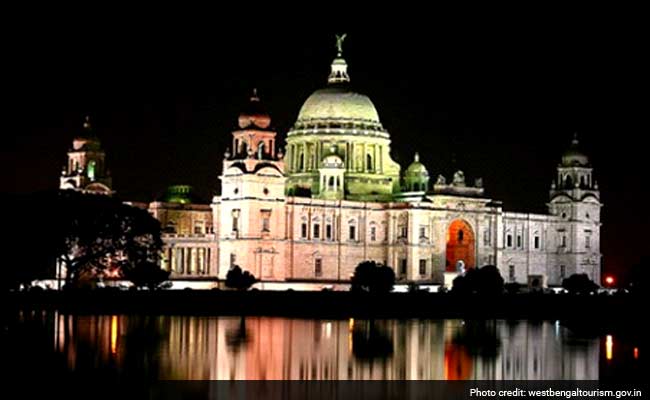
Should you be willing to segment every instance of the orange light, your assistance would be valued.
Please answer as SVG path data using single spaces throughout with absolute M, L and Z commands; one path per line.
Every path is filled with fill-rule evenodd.
M 636 347 L 633 349 L 634 359 L 638 359 L 639 357 L 639 349 L 640 348 Z
M 111 319 L 110 337 L 111 345 L 111 353 L 116 355 L 117 351 L 117 339 L 118 321 L 117 316 L 112 316 Z
M 608 285 L 612 285 L 614 282 L 615 281 L 613 277 L 611 276 L 607 276 L 605 279 L 605 281 Z
M 612 360 L 613 356 L 613 338 L 611 335 L 607 335 L 606 340 L 606 356 L 607 360 Z

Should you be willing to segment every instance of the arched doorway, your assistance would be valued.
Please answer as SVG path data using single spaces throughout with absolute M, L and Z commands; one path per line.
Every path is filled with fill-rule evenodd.
M 475 262 L 475 236 L 473 230 L 467 222 L 462 220 L 454 220 L 450 225 L 447 232 L 446 259 L 446 272 L 458 272 L 458 265 L 463 265 L 465 269 L 476 267 Z

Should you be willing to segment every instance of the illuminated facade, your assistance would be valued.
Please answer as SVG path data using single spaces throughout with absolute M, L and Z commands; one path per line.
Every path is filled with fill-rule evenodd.
M 482 179 L 468 181 L 461 170 L 451 177 L 437 176 L 434 181 L 416 153 L 413 162 L 404 171 L 390 156 L 391 137 L 380 121 L 379 114 L 368 97 L 350 90 L 350 79 L 339 41 L 339 51 L 332 64 L 327 86 L 313 93 L 304 103 L 293 126 L 287 133 L 285 147 L 278 146 L 276 133 L 257 93 L 253 94 L 238 120 L 238 127 L 232 134 L 232 146 L 224 154 L 221 177 L 221 194 L 214 197 L 210 205 L 192 200 L 187 187 L 178 187 L 162 201 L 145 205 L 163 224 L 166 247 L 162 266 L 172 271 L 174 278 L 224 279 L 229 269 L 236 264 L 268 283 L 310 283 L 319 287 L 348 281 L 357 265 L 364 260 L 373 260 L 393 267 L 399 281 L 448 285 L 454 277 L 465 270 L 491 264 L 498 267 L 506 282 L 516 282 L 532 286 L 560 285 L 563 278 L 575 273 L 586 273 L 599 284 L 601 267 L 599 191 L 587 156 L 581 152 L 576 137 L 562 157 L 551 188 L 547 214 L 505 212 L 501 203 L 485 196 Z M 62 180 L 62 186 L 86 187 L 91 171 L 75 151 L 69 154 L 70 166 Z M 95 165 L 94 180 L 110 188 L 110 182 L 103 175 L 103 152 Z
M 217 275 L 222 279 L 233 264 L 239 265 L 266 281 L 295 281 L 338 282 L 348 280 L 359 262 L 370 259 L 393 267 L 398 280 L 447 284 L 462 270 L 490 264 L 497 265 L 506 282 L 517 282 L 532 286 L 559 285 L 562 279 L 574 273 L 586 273 L 596 282 L 600 282 L 600 210 L 599 193 L 588 158 L 579 151 L 577 138 L 563 157 L 551 189 L 548 215 L 506 212 L 500 203 L 484 196 L 483 182 L 479 178 L 469 185 L 462 171 L 457 171 L 449 181 L 440 174 L 431 185 L 429 173 L 416 154 L 413 162 L 403 173 L 390 156 L 390 136 L 379 120 L 378 112 L 368 97 L 350 90 L 346 63 L 339 49 L 326 88 L 316 91 L 305 102 L 294 125 L 287 134 L 285 154 L 275 150 L 275 133 L 269 130 L 270 116 L 264 112 L 258 97 L 253 95 L 249 109 L 240 115 L 239 129 L 233 133 L 233 153 L 226 152 L 221 178 L 222 192 L 212 203 L 215 238 L 218 243 Z

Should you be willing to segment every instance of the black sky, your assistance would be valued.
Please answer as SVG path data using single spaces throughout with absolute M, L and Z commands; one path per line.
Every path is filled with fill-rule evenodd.
M 556 165 L 576 130 L 595 167 L 595 176 L 602 190 L 603 212 L 602 246 L 607 270 L 616 271 L 637 261 L 645 249 L 648 226 L 645 135 L 648 131 L 647 71 L 645 33 L 637 24 L 600 20 L 585 24 L 568 21 L 546 21 L 530 26 L 525 18 L 512 25 L 494 24 L 477 25 L 456 14 L 457 22 L 434 27 L 421 22 L 405 29 L 367 21 L 368 27 L 337 25 L 338 31 L 348 31 L 345 53 L 353 86 L 373 100 L 384 126 L 391 132 L 393 157 L 405 168 L 416 149 L 433 177 L 462 169 L 468 178 L 483 177 L 488 196 L 502 200 L 506 210 L 544 212 Z M 240 108 L 254 86 L 272 113 L 273 123 L 282 137 L 294 121 L 301 105 L 311 92 L 324 86 L 334 52 L 334 30 L 294 29 L 285 24 L 257 26 L 241 17 L 233 19 L 216 18 L 213 22 L 169 19 L 151 25 L 144 22 L 86 19 L 38 21 L 15 32 L 4 51 L 7 110 L 0 161 L 3 191 L 25 193 L 56 187 L 67 149 L 85 114 L 89 114 L 107 152 L 115 188 L 124 199 L 149 200 L 158 197 L 168 184 L 190 183 L 205 200 L 217 191 L 220 162 Z

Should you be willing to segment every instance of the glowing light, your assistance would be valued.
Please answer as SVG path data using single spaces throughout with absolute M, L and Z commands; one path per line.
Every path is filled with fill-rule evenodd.
M 117 316 L 112 316 L 111 319 L 111 328 L 110 332 L 111 348 L 111 353 L 116 355 L 117 351 L 117 341 L 118 321 Z
M 638 359 L 639 357 L 639 349 L 640 348 L 636 347 L 633 349 L 634 359 Z
M 613 276 L 606 276 L 605 281 L 607 285 L 611 285 L 610 286 L 614 284 L 615 280 Z
M 613 339 L 612 335 L 607 335 L 606 340 L 606 359 L 608 360 L 612 360 L 613 356 Z
M 325 322 L 324 329 L 326 338 L 331 338 L 332 330 L 332 324 L 331 322 L 327 322 L 326 324 Z
M 348 342 L 348 350 L 349 354 L 352 354 L 353 348 L 353 337 L 354 323 L 354 319 L 350 317 L 349 322 Z

